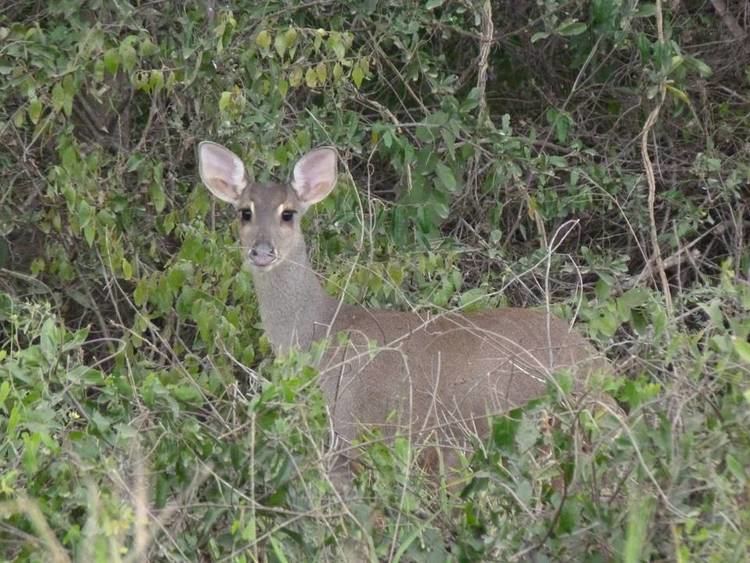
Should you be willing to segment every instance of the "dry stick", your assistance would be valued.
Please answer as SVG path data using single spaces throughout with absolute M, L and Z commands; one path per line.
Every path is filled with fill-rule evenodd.
M 478 106 L 477 124 L 480 128 L 486 125 L 492 129 L 493 124 L 488 111 L 486 96 L 486 89 L 488 65 L 488 61 L 492 45 L 494 32 L 494 25 L 492 19 L 492 8 L 490 0 L 485 0 L 480 13 L 481 27 L 482 32 L 480 37 L 479 54 L 477 65 L 477 78 Z M 470 161 L 467 171 L 466 183 L 476 189 L 480 172 L 480 155 L 478 152 Z M 465 186 L 464 193 L 468 191 Z
M 65 549 L 59 541 L 50 527 L 44 515 L 40 509 L 36 501 L 27 497 L 22 493 L 18 493 L 15 500 L 0 503 L 0 518 L 4 519 L 17 513 L 24 514 L 30 522 L 40 537 L 33 539 L 38 539 L 44 544 L 47 549 L 47 553 L 52 563 L 70 563 L 70 559 Z
M 732 34 L 735 40 L 741 41 L 745 40 L 747 36 L 747 32 L 741 27 L 733 16 L 729 11 L 724 0 L 711 0 L 711 3 L 724 24 L 725 24 Z
M 492 6 L 490 0 L 485 0 L 482 10 L 481 17 L 482 32 L 480 42 L 478 69 L 477 86 L 479 102 L 478 125 L 483 125 L 488 118 L 488 111 L 486 97 L 486 86 L 487 78 L 488 60 L 492 44 L 494 32 L 494 26 L 492 18 Z
M 650 235 L 656 268 L 662 285 L 667 311 L 671 317 L 673 310 L 668 280 L 665 271 L 659 246 L 654 209 L 656 189 L 653 167 L 648 150 L 648 136 L 657 119 L 661 108 L 665 100 L 666 92 L 666 84 L 663 80 L 659 87 L 659 100 L 649 115 L 643 127 L 641 134 L 641 154 L 648 185 L 648 206 L 650 225 Z M 659 44 L 664 42 L 663 23 L 661 5 L 661 0 L 656 1 L 656 14 Z
M 133 550 L 126 561 L 130 561 L 137 562 L 145 560 L 148 548 L 153 538 L 149 530 L 149 485 L 145 463 L 145 459 L 139 443 L 136 439 L 135 445 L 134 460 L 135 467 L 134 470 L 134 490 L 132 494 L 135 513 Z

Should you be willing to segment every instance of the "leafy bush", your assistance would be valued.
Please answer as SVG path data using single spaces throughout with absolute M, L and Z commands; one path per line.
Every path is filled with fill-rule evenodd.
M 358 541 L 377 559 L 406 561 L 547 560 L 673 560 L 742 561 L 748 559 L 750 436 L 750 256 L 747 243 L 747 189 L 750 173 L 746 96 L 749 66 L 738 3 L 699 5 L 594 0 L 571 2 L 268 2 L 104 3 L 60 0 L 46 5 L 18 2 L 0 10 L 0 265 L 0 546 L 3 559 L 23 561 L 208 560 L 339 560 Z M 412 443 L 369 437 L 357 482 L 358 501 L 344 503 L 327 477 L 330 458 L 327 415 L 308 353 L 273 359 L 259 324 L 250 277 L 242 269 L 228 212 L 215 206 L 196 178 L 194 146 L 209 137 L 240 153 L 257 179 L 285 179 L 296 157 L 318 143 L 336 145 L 346 166 L 334 195 L 311 212 L 307 227 L 312 255 L 332 294 L 377 307 L 474 308 L 551 303 L 606 351 L 617 370 L 598 382 L 624 408 L 577 408 L 553 385 L 546 396 L 497 420 L 451 488 L 425 480 L 416 467 Z

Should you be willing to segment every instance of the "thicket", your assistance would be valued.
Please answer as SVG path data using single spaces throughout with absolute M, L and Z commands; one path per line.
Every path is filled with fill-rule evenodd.
M 17 2 L 0 8 L 0 559 L 20 561 L 338 560 L 349 537 L 368 543 L 373 559 L 400 561 L 747 561 L 750 557 L 750 254 L 748 250 L 750 159 L 750 7 L 740 0 L 641 2 L 636 0 L 352 1 Z M 307 229 L 313 258 L 331 293 L 368 305 L 418 309 L 551 304 L 607 353 L 617 373 L 601 382 L 623 407 L 622 413 L 571 412 L 553 387 L 546 397 L 499 419 L 468 464 L 460 497 L 419 479 L 409 442 L 371 443 L 356 485 L 360 501 L 344 504 L 326 478 L 328 430 L 325 408 L 305 354 L 273 359 L 261 332 L 249 274 L 242 270 L 231 210 L 215 205 L 197 178 L 194 147 L 204 138 L 224 143 L 241 155 L 257 179 L 287 179 L 293 161 L 313 145 L 334 144 L 342 156 L 342 172 L 336 193 L 310 213 Z

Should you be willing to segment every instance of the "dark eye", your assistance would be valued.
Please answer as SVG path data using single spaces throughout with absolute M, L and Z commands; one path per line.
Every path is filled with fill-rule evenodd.
M 283 210 L 281 214 L 281 217 L 284 222 L 291 222 L 293 219 L 296 212 L 295 210 L 286 209 L 288 210 Z
M 245 208 L 244 208 L 239 211 L 241 221 L 244 222 L 250 222 L 252 218 L 252 213 L 251 209 Z

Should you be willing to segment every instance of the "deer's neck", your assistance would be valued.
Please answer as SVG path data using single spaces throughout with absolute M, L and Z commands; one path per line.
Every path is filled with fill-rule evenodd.
M 284 261 L 268 271 L 252 270 L 255 290 L 258 301 L 263 328 L 276 353 L 284 352 L 294 345 L 304 349 L 308 348 L 314 339 L 325 335 L 335 313 L 338 302 L 326 294 L 320 283 L 317 275 L 310 266 L 304 244 L 299 244 Z

